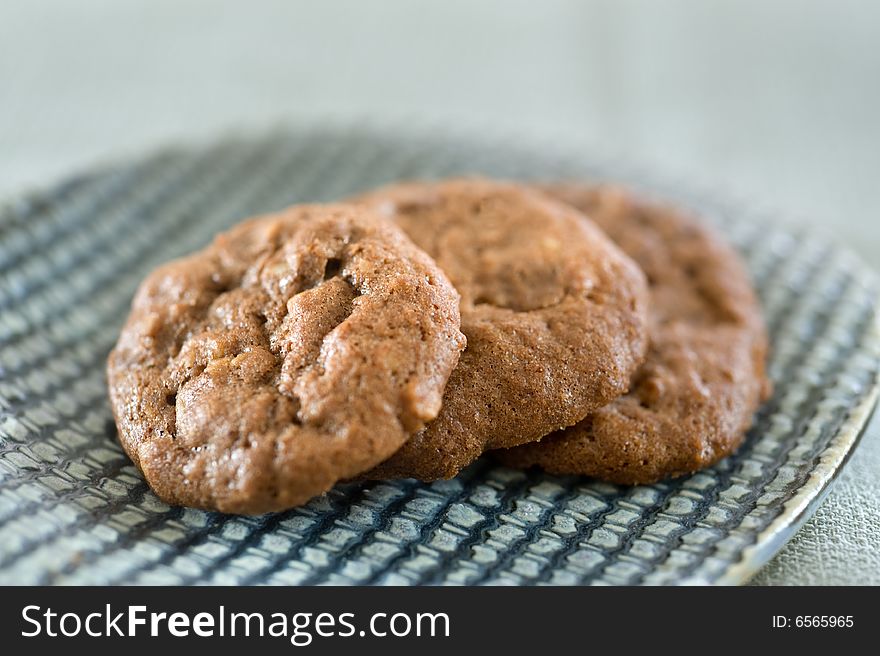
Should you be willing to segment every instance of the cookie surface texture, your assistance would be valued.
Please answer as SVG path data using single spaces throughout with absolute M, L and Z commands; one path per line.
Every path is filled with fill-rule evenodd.
M 769 394 L 770 386 L 765 374 L 767 339 L 760 308 L 740 259 L 730 248 L 692 218 L 676 210 L 643 202 L 620 189 L 582 185 L 563 185 L 546 188 L 547 193 L 586 212 L 644 269 L 651 287 L 651 343 L 646 361 L 633 378 L 631 391 L 574 426 L 529 445 L 496 453 L 504 464 L 516 467 L 537 465 L 553 473 L 586 475 L 621 484 L 641 484 L 689 473 L 713 464 L 738 448 L 758 406 Z
M 204 250 L 162 266 L 144 280 L 133 301 L 132 312 L 108 361 L 108 381 L 121 443 L 157 494 L 168 503 L 247 514 L 291 508 L 329 489 L 336 481 L 354 476 L 383 461 L 438 413 L 444 387 L 466 341 L 459 329 L 459 296 L 440 269 L 393 224 L 357 206 L 302 206 L 250 220 L 219 236 Z
M 574 209 L 520 186 L 477 179 L 465 179 L 431 183 L 403 183 L 372 192 L 357 199 L 393 220 L 440 265 L 461 294 L 462 329 L 469 343 L 449 381 L 439 416 L 367 477 L 411 477 L 427 480 L 452 477 L 486 450 L 530 442 L 553 430 L 570 425 L 624 392 L 646 349 L 647 289 L 642 273 L 606 236 Z

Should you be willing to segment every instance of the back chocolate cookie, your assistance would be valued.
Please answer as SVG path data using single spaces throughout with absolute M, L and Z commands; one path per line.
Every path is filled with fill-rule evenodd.
M 621 484 L 643 484 L 705 468 L 733 452 L 741 443 L 759 405 L 769 395 L 770 385 L 764 370 L 768 344 L 760 307 L 738 255 L 694 219 L 676 210 L 644 202 L 617 188 L 573 184 L 546 187 L 545 192 L 582 210 L 601 226 L 645 271 L 651 288 L 651 344 L 645 364 L 634 374 L 630 391 L 571 428 L 549 435 L 536 443 L 496 452 L 501 461 L 513 467 L 539 466 L 553 473 L 586 475 Z

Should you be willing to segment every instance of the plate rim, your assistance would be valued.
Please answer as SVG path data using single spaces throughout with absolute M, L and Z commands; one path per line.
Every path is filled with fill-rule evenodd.
M 682 580 L 679 585 L 688 585 L 695 582 L 729 586 L 744 585 L 789 542 L 822 505 L 860 443 L 876 411 L 880 397 L 880 378 L 876 374 L 871 389 L 860 404 L 852 408 L 842 427 L 838 430 L 834 444 L 830 444 L 820 453 L 820 461 L 810 472 L 809 480 L 784 504 L 784 510 L 763 530 L 756 534 L 754 543 L 742 550 L 740 560 L 730 564 L 718 578 L 712 581 Z M 832 452 L 836 459 L 832 462 L 822 463 L 821 458 Z M 874 334 L 875 339 L 880 338 L 876 328 Z

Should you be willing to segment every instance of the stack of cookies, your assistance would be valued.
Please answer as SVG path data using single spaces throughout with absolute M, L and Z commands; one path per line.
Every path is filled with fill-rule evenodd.
M 736 449 L 770 388 L 765 374 L 767 339 L 759 306 L 742 264 L 733 251 L 696 220 L 676 210 L 644 201 L 619 188 L 581 184 L 530 186 L 479 179 L 394 184 L 336 204 L 298 206 L 240 224 L 197 253 L 159 268 L 140 285 L 127 323 L 108 361 L 110 394 L 121 443 L 157 494 L 169 503 L 246 514 L 288 509 L 327 491 L 338 481 L 393 478 L 448 479 L 486 453 L 509 466 L 588 476 L 620 484 L 648 483 L 708 467 Z

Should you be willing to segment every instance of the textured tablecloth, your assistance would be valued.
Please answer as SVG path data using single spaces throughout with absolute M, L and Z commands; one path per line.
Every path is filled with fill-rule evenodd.
M 357 2 L 161 3 L 88 0 L 78 3 L 9 1 L 0 8 L 0 198 L 49 183 L 87 164 L 217 130 L 230 124 L 259 128 L 297 112 L 380 115 L 388 113 L 499 119 L 528 127 L 552 125 L 559 133 L 577 129 L 602 147 L 701 176 L 701 181 L 743 192 L 834 233 L 868 259 L 880 248 L 880 189 L 875 181 L 880 159 L 880 91 L 864 81 L 877 78 L 880 62 L 875 54 L 879 9 L 861 6 L 858 12 L 828 4 L 825 9 L 796 2 L 747 2 L 712 8 L 684 0 L 667 4 L 555 1 L 550 4 L 452 1 L 414 9 L 405 2 L 386 2 L 381 13 Z M 880 420 L 874 420 L 844 473 L 816 515 L 754 579 L 756 584 L 880 584 Z

